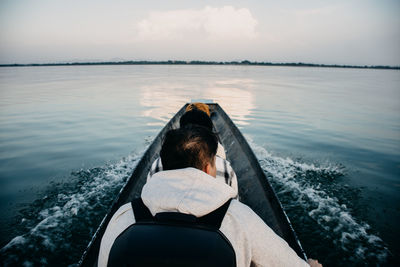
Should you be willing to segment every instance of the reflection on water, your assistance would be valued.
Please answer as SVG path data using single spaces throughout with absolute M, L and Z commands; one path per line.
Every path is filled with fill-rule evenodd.
M 140 87 L 140 103 L 143 107 L 147 107 L 148 109 L 143 110 L 141 114 L 143 116 L 152 118 L 156 119 L 160 121 L 159 123 L 149 122 L 152 125 L 146 124 L 152 126 L 156 125 L 163 126 L 167 123 L 172 116 L 177 112 L 182 105 L 190 101 L 190 99 L 182 93 L 186 91 L 186 86 L 181 84 L 163 83 L 156 84 L 151 84 Z
M 202 88 L 191 88 L 190 84 L 180 83 L 162 83 L 148 84 L 140 88 L 140 104 L 144 107 L 149 108 L 141 112 L 142 116 L 153 118 L 161 122 L 150 122 L 146 125 L 154 126 L 155 125 L 163 126 L 179 109 L 182 105 L 194 99 L 210 99 L 220 104 L 236 123 L 243 126 L 248 124 L 249 116 L 255 107 L 253 94 L 251 90 L 253 86 L 254 81 L 250 79 L 231 79 L 227 80 L 220 80 L 210 81 L 207 85 Z
M 206 96 L 210 95 L 215 102 L 220 104 L 226 112 L 234 120 L 236 124 L 243 126 L 249 124 L 249 120 L 248 116 L 250 115 L 252 111 L 255 107 L 253 100 L 253 95 L 251 91 L 245 90 L 235 87 L 226 85 L 227 81 L 221 81 L 220 83 L 216 83 L 215 87 L 210 87 L 206 89 Z M 251 85 L 251 83 L 248 84 Z

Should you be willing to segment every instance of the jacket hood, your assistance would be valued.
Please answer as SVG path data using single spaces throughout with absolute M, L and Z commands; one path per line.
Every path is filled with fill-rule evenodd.
M 202 171 L 194 168 L 184 168 L 186 169 L 171 170 L 159 172 L 153 175 L 144 186 L 142 192 L 141 196 L 144 203 L 149 209 L 153 216 L 160 212 L 179 212 L 187 214 L 191 214 L 197 217 L 203 216 L 218 208 L 231 198 L 235 197 L 237 192 L 222 181 L 218 180 Z

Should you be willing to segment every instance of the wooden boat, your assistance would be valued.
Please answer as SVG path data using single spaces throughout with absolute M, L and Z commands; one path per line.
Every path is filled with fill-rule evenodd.
M 226 157 L 237 175 L 240 201 L 248 205 L 280 236 L 291 246 L 301 258 L 306 259 L 306 256 L 288 218 L 285 213 L 276 195 L 252 150 L 239 130 L 221 107 L 217 104 L 209 104 L 212 119 L 215 129 L 226 152 Z M 108 223 L 112 216 L 120 206 L 140 196 L 142 188 L 146 182 L 146 178 L 152 163 L 159 155 L 163 138 L 168 130 L 179 127 L 179 120 L 181 116 L 185 111 L 186 106 L 185 104 L 161 131 L 147 150 L 137 165 L 131 176 L 121 190 L 119 195 L 113 203 L 111 208 L 102 221 L 100 225 L 85 251 L 79 263 L 80 266 L 97 266 L 97 260 L 101 239 Z

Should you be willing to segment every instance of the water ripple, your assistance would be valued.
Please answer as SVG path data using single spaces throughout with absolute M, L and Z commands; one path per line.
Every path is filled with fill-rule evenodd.
M 53 185 L 44 197 L 35 201 L 32 205 L 23 210 L 19 225 L 16 226 L 22 234 L 15 237 L 0 250 L 0 261 L 2 266 L 11 266 L 22 265 L 27 266 L 40 265 L 68 265 L 77 262 L 83 250 L 103 217 L 122 186 L 133 170 L 139 158 L 137 154 L 132 154 L 116 163 L 89 169 L 83 169 L 72 173 L 69 182 Z
M 348 204 L 352 201 L 356 201 L 358 191 L 342 183 L 341 178 L 347 174 L 344 166 L 330 163 L 322 164 L 310 164 L 288 158 L 277 157 L 270 153 L 263 147 L 256 144 L 250 140 L 251 145 L 259 160 L 262 167 L 277 193 L 301 240 L 307 252 L 311 253 L 314 258 L 320 255 L 328 255 L 324 258 L 319 260 L 330 265 L 339 264 L 345 262 L 356 264 L 375 263 L 385 263 L 390 253 L 385 243 L 372 230 L 368 224 L 356 218 Z M 331 244 L 329 252 L 324 251 L 324 246 L 319 245 L 325 241 Z

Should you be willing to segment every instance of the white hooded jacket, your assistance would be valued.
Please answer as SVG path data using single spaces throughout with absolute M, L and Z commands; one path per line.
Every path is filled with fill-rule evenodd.
M 198 217 L 204 216 L 218 208 L 230 199 L 235 197 L 237 192 L 225 183 L 199 170 L 192 168 L 164 171 L 154 174 L 143 188 L 141 197 L 144 203 L 149 209 L 153 216 L 160 212 L 178 212 L 194 215 Z M 221 225 L 220 230 L 230 241 L 235 251 L 237 266 L 248 266 L 252 263 L 256 266 L 309 266 L 306 262 L 297 256 L 284 240 L 274 233 L 272 229 L 267 226 L 262 219 L 247 206 L 236 200 L 232 200 Z M 101 243 L 98 261 L 98 266 L 107 266 L 109 253 L 115 240 L 126 228 L 136 223 L 130 202 L 120 207 L 111 219 L 103 236 Z

